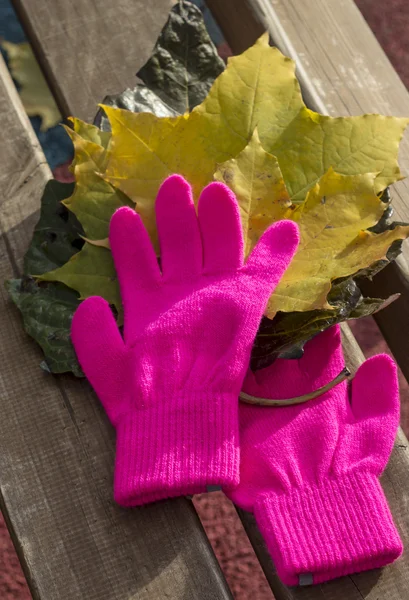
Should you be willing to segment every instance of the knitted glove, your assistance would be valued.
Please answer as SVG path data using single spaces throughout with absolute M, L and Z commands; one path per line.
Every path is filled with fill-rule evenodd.
M 233 193 L 221 183 L 212 183 L 202 191 L 196 215 L 190 187 L 181 176 L 171 176 L 162 184 L 156 202 L 156 215 L 161 255 L 161 271 L 147 232 L 138 214 L 127 207 L 119 209 L 111 219 L 109 238 L 120 287 L 124 310 L 124 340 L 120 334 L 109 306 L 101 297 L 90 297 L 76 311 L 72 325 L 72 339 L 81 366 L 100 399 L 117 433 L 116 459 L 114 479 L 114 499 L 123 506 L 139 505 L 163 498 L 206 491 L 207 486 L 238 484 L 239 466 L 238 430 L 238 398 L 257 328 L 268 299 L 294 254 L 298 243 L 298 229 L 293 222 L 279 222 L 266 231 L 243 267 L 243 241 L 238 206 Z
M 396 366 L 386 354 L 369 358 L 360 368 L 353 381 L 350 402 L 346 381 L 308 403 L 284 407 L 269 407 L 240 404 L 241 463 L 239 485 L 226 493 L 241 508 L 253 512 L 281 579 L 288 585 L 303 583 L 318 583 L 344 575 L 386 565 L 401 555 L 402 545 L 378 478 L 384 469 L 391 451 L 399 422 L 399 399 Z M 333 327 L 306 343 L 304 356 L 299 360 L 277 360 L 272 366 L 257 372 L 247 374 L 243 388 L 246 393 L 258 397 L 284 399 L 304 395 L 325 385 L 334 379 L 344 367 L 339 327 Z

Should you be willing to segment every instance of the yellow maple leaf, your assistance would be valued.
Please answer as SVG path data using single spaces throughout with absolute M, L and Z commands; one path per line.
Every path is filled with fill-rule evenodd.
M 283 216 L 298 223 L 301 241 L 297 253 L 269 301 L 267 314 L 271 319 L 277 311 L 292 312 L 332 307 L 326 301 L 332 280 L 350 276 L 382 259 L 386 259 L 386 253 L 394 241 L 409 237 L 409 226 L 397 226 L 393 229 L 376 234 L 366 230 L 378 222 L 385 209 L 385 205 L 374 192 L 376 174 L 349 176 L 341 175 L 330 169 L 310 191 L 305 201 L 294 210 L 288 212 Z
M 100 176 L 130 197 L 136 205 L 136 210 L 140 214 L 156 246 L 156 225 L 154 209 L 154 203 L 159 186 L 167 176 L 173 172 L 181 172 L 172 161 L 174 154 L 168 143 L 169 134 L 177 127 L 183 127 L 186 120 L 185 116 L 173 118 L 158 118 L 150 113 L 133 113 L 129 111 L 106 106 L 102 106 L 109 119 L 112 131 L 112 135 L 106 169 L 100 168 Z M 138 118 L 138 128 L 133 129 L 134 117 Z
M 85 123 L 77 119 L 71 119 L 74 129 L 66 127 L 67 132 L 73 142 L 75 149 L 75 154 L 71 169 L 75 176 L 76 185 L 73 194 L 62 203 L 77 216 L 83 227 L 88 241 L 92 244 L 94 239 L 100 245 L 107 245 L 105 241 L 108 235 L 109 223 L 113 213 L 119 207 L 129 203 L 128 199 L 122 193 L 100 177 L 98 173 L 105 169 L 108 153 L 107 149 L 111 135 L 107 132 L 101 132 L 97 127 Z
M 257 44 L 239 57 L 230 59 L 226 70 L 217 78 L 206 99 L 189 114 L 173 118 L 160 118 L 148 113 L 137 114 L 107 106 L 103 106 L 112 127 L 111 153 L 105 173 L 105 178 L 126 193 L 136 204 L 136 210 L 140 212 L 148 229 L 152 231 L 154 219 L 153 203 L 160 184 L 171 173 L 181 173 L 192 185 L 196 199 L 204 186 L 211 181 L 217 164 L 235 156 L 246 146 L 262 116 L 266 119 L 268 111 L 270 126 L 273 122 L 277 131 L 282 129 L 285 118 L 292 120 L 302 105 L 301 96 L 292 61 L 273 48 L 268 48 L 268 52 L 259 51 L 264 48 L 265 36 Z M 276 98 L 278 106 L 271 105 L 271 98 Z
M 274 48 L 269 47 L 267 36 L 262 36 L 254 46 L 241 55 L 230 59 L 226 70 L 218 77 L 205 100 L 190 113 L 173 118 L 161 118 L 149 113 L 135 113 L 107 106 L 103 107 L 110 122 L 112 134 L 103 139 L 89 126 L 78 122 L 73 133 L 76 150 L 75 167 L 78 193 L 66 203 L 84 225 L 88 239 L 102 239 L 102 245 L 106 245 L 107 225 L 115 207 L 104 196 L 110 183 L 130 197 L 156 245 L 154 201 L 160 184 L 171 173 L 180 173 L 191 183 L 196 199 L 203 187 L 215 178 L 225 181 L 238 195 L 248 252 L 268 225 L 279 218 L 291 218 L 299 223 L 302 242 L 297 256 L 269 303 L 268 316 L 273 316 L 276 311 L 302 311 L 328 307 L 326 297 L 334 279 L 351 275 L 384 257 L 392 242 L 408 236 L 408 228 L 401 227 L 376 235 L 366 231 L 378 221 L 385 208 L 377 194 L 387 185 L 401 178 L 397 160 L 398 144 L 409 119 L 369 115 L 335 118 L 320 115 L 305 107 L 295 75 L 295 63 Z M 81 289 L 68 265 L 71 287 Z M 103 257 L 104 247 L 94 256 Z
M 216 164 L 234 157 L 248 144 L 256 126 L 264 149 L 277 157 L 291 198 L 295 201 L 302 201 L 308 191 L 330 167 L 343 174 L 378 173 L 375 186 L 377 192 L 401 177 L 397 161 L 398 144 L 409 119 L 370 115 L 334 118 L 318 114 L 306 108 L 302 99 L 293 61 L 268 45 L 268 38 L 265 34 L 249 49 L 241 55 L 230 59 L 226 69 L 216 80 L 205 100 L 189 114 L 174 118 L 160 118 L 150 114 L 138 114 L 110 107 L 104 107 L 112 127 L 111 152 L 104 177 L 121 189 L 143 208 L 147 221 L 153 218 L 152 204 L 160 184 L 167 175 L 176 171 L 184 176 L 192 183 L 196 196 L 203 186 L 211 180 Z
M 299 224 L 301 240 L 297 253 L 270 300 L 266 315 L 272 319 L 276 312 L 304 311 L 322 308 L 331 308 L 326 299 L 334 279 L 349 276 L 383 258 L 393 241 L 406 238 L 409 234 L 409 226 L 399 226 L 377 235 L 365 230 L 377 224 L 385 209 L 385 205 L 374 191 L 376 174 L 348 176 L 339 174 L 330 169 L 309 192 L 305 201 L 295 206 L 291 204 L 276 158 L 263 149 L 256 132 L 247 147 L 235 158 L 219 166 L 214 178 L 226 183 L 235 193 L 239 203 L 245 235 L 246 253 L 250 252 L 262 233 L 271 223 L 283 219 L 291 219 Z
M 103 131 L 96 126 L 83 121 L 77 118 L 69 117 L 68 120 L 73 124 L 73 129 L 82 139 L 93 143 L 98 145 L 106 150 L 108 146 L 111 136 L 110 132 Z
M 245 243 L 245 255 L 247 256 L 258 240 L 261 234 L 270 224 L 283 218 L 287 211 L 292 205 L 277 159 L 262 148 L 256 129 L 250 142 L 238 156 L 219 165 L 213 179 L 223 182 L 233 190 L 239 203 Z

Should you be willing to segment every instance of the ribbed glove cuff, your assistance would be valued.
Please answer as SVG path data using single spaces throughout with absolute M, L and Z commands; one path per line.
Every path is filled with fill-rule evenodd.
M 117 427 L 116 458 L 114 480 L 114 500 L 122 506 L 136 506 L 171 497 L 206 492 L 208 486 L 237 486 L 239 479 L 238 404 L 237 396 L 225 394 L 205 394 L 197 395 L 189 394 L 189 396 L 155 402 L 151 400 L 145 406 L 132 411 L 131 415 L 125 415 Z
M 274 562 L 279 576 L 286 585 L 295 585 L 302 583 L 318 583 L 349 574 L 380 567 L 392 562 L 402 554 L 402 543 L 393 521 L 384 493 L 376 476 L 367 473 L 356 472 L 334 479 L 328 479 L 320 486 L 293 490 L 288 494 L 264 494 L 257 499 L 254 511 L 257 522 Z

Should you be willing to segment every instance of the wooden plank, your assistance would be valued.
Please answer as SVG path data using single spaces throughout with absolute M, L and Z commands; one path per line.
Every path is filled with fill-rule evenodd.
M 231 595 L 191 502 L 185 498 L 131 510 L 120 509 L 112 501 L 112 475 L 114 456 L 114 433 L 87 382 L 70 377 L 54 377 L 38 368 L 43 356 L 37 346 L 23 331 L 21 318 L 1 284 L 0 289 L 0 502 L 35 600 L 160 600 L 164 598 L 187 599 L 229 599 Z M 36 222 L 41 194 L 50 172 L 3 61 L 0 56 L 0 130 L 5 132 L 0 148 L 0 280 L 19 276 L 24 253 Z
M 168 16 L 173 0 L 157 0 L 148 4 L 142 0 L 100 0 L 96 2 L 83 1 L 69 2 L 62 0 L 13 0 L 13 4 L 25 30 L 64 117 L 72 115 L 91 122 L 97 112 L 97 105 L 108 94 L 116 94 L 136 84 L 135 74 L 150 56 L 154 44 Z
M 304 98 L 308 106 L 322 113 L 333 116 L 352 115 L 375 112 L 397 116 L 409 116 L 409 94 L 355 4 L 352 0 L 312 0 L 305 2 L 298 0 L 223 0 L 223 11 L 218 6 L 217 0 L 209 0 L 221 28 L 235 53 L 244 51 L 242 39 L 249 45 L 255 41 L 261 28 L 269 31 L 273 42 L 281 51 L 295 60 Z M 405 242 L 403 256 L 397 264 L 388 266 L 383 273 L 375 277 L 373 284 L 364 286 L 364 293 L 385 297 L 389 293 L 401 292 L 401 300 L 374 316 L 379 326 L 405 376 L 409 381 L 409 354 L 406 343 L 401 342 L 409 338 L 409 244 Z M 409 222 L 409 178 L 394 185 L 391 191 L 396 220 Z M 409 130 L 401 143 L 400 162 L 404 174 L 409 172 Z M 246 15 L 246 19 L 229 19 L 230 13 Z
M 382 598 L 390 600 L 407 600 L 409 587 L 409 513 L 407 509 L 409 501 L 409 445 L 402 431 L 399 430 L 392 455 L 387 468 L 382 477 L 382 483 L 398 528 L 405 546 L 404 556 L 395 563 L 381 570 L 375 570 L 342 578 L 317 586 L 298 588 L 288 588 L 279 579 L 252 515 L 243 511 L 237 510 L 252 543 L 259 560 L 277 600 L 343 600 L 347 598 L 351 600 L 378 600 Z M 354 373 L 364 358 L 348 327 L 343 327 L 343 342 L 348 366 Z
M 387 297 L 397 291 L 401 293 L 400 298 L 378 313 L 374 317 L 385 339 L 407 380 L 409 381 L 409 287 L 409 263 L 406 251 L 402 256 L 378 274 L 372 281 L 364 280 L 360 287 L 365 296 L 378 296 Z M 405 244 L 409 244 L 408 240 Z

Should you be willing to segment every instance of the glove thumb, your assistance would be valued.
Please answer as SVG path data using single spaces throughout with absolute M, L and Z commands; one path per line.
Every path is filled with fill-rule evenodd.
M 379 475 L 385 467 L 391 452 L 399 423 L 399 391 L 396 366 L 393 360 L 386 354 L 375 356 L 367 360 L 358 370 L 352 383 L 351 412 L 351 417 L 345 427 L 343 448 L 345 453 L 349 454 L 350 462 L 362 465 L 364 462 L 367 468 Z

